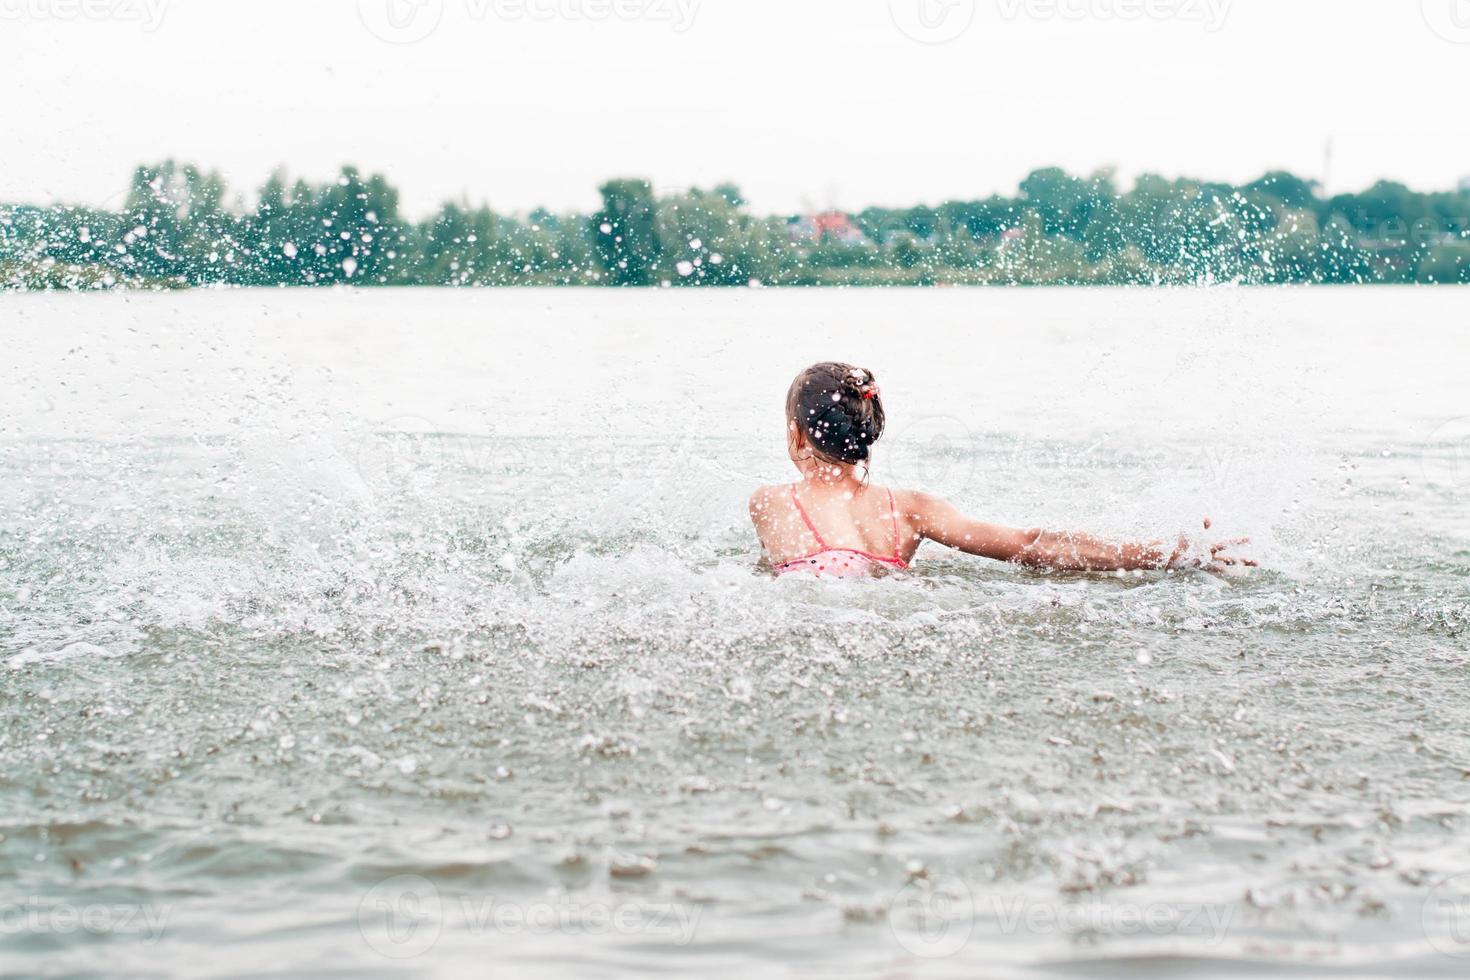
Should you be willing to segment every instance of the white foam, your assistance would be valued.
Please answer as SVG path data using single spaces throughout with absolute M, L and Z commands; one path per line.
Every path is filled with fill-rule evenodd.
M 116 652 L 94 644 L 82 642 L 67 645 L 59 649 L 47 652 L 31 649 L 8 658 L 5 662 L 8 668 L 17 669 L 35 664 L 64 662 L 80 658 L 107 659 L 123 656 L 123 652 Z

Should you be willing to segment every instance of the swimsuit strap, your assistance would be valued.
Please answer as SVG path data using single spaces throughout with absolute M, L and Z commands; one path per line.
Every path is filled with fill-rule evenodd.
M 819 552 L 829 550 L 826 543 L 810 519 L 798 496 L 796 486 L 792 485 L 790 489 L 792 502 L 807 528 L 817 543 Z M 902 562 L 901 551 L 901 536 L 899 528 L 896 503 L 892 490 L 888 489 L 888 493 L 890 508 L 890 518 L 893 535 L 893 560 Z
M 893 552 L 895 560 L 901 560 L 900 543 L 900 536 L 897 511 L 893 493 L 889 488 L 888 493 L 890 504 L 890 514 L 893 530 Z
M 809 518 L 797 494 L 796 485 L 791 485 L 791 500 L 806 526 L 818 544 L 818 551 L 824 551 L 828 550 L 825 542 Z

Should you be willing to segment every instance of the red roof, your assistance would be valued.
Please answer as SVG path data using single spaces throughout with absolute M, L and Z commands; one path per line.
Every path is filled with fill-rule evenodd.
M 828 211 L 814 215 L 812 219 L 815 231 L 818 236 L 831 235 L 835 237 L 841 237 L 855 233 L 860 233 L 847 214 L 836 211 Z

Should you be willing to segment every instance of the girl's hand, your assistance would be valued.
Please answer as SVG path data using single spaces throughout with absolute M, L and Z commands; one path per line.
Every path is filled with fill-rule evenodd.
M 1170 568 L 1196 568 L 1217 573 L 1227 567 L 1258 567 L 1258 562 L 1250 558 L 1227 553 L 1230 549 L 1250 543 L 1250 539 L 1245 537 L 1223 540 L 1209 545 L 1207 559 L 1202 549 L 1198 551 L 1187 535 L 1181 534 L 1178 545 L 1169 562 Z M 1203 520 L 1203 529 L 1209 532 L 1213 523 L 1209 517 Z

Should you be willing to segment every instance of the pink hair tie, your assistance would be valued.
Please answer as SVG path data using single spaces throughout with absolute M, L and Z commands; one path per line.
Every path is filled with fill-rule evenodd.
M 881 397 L 881 392 L 878 386 L 874 385 L 863 391 L 863 400 L 869 400 Z

